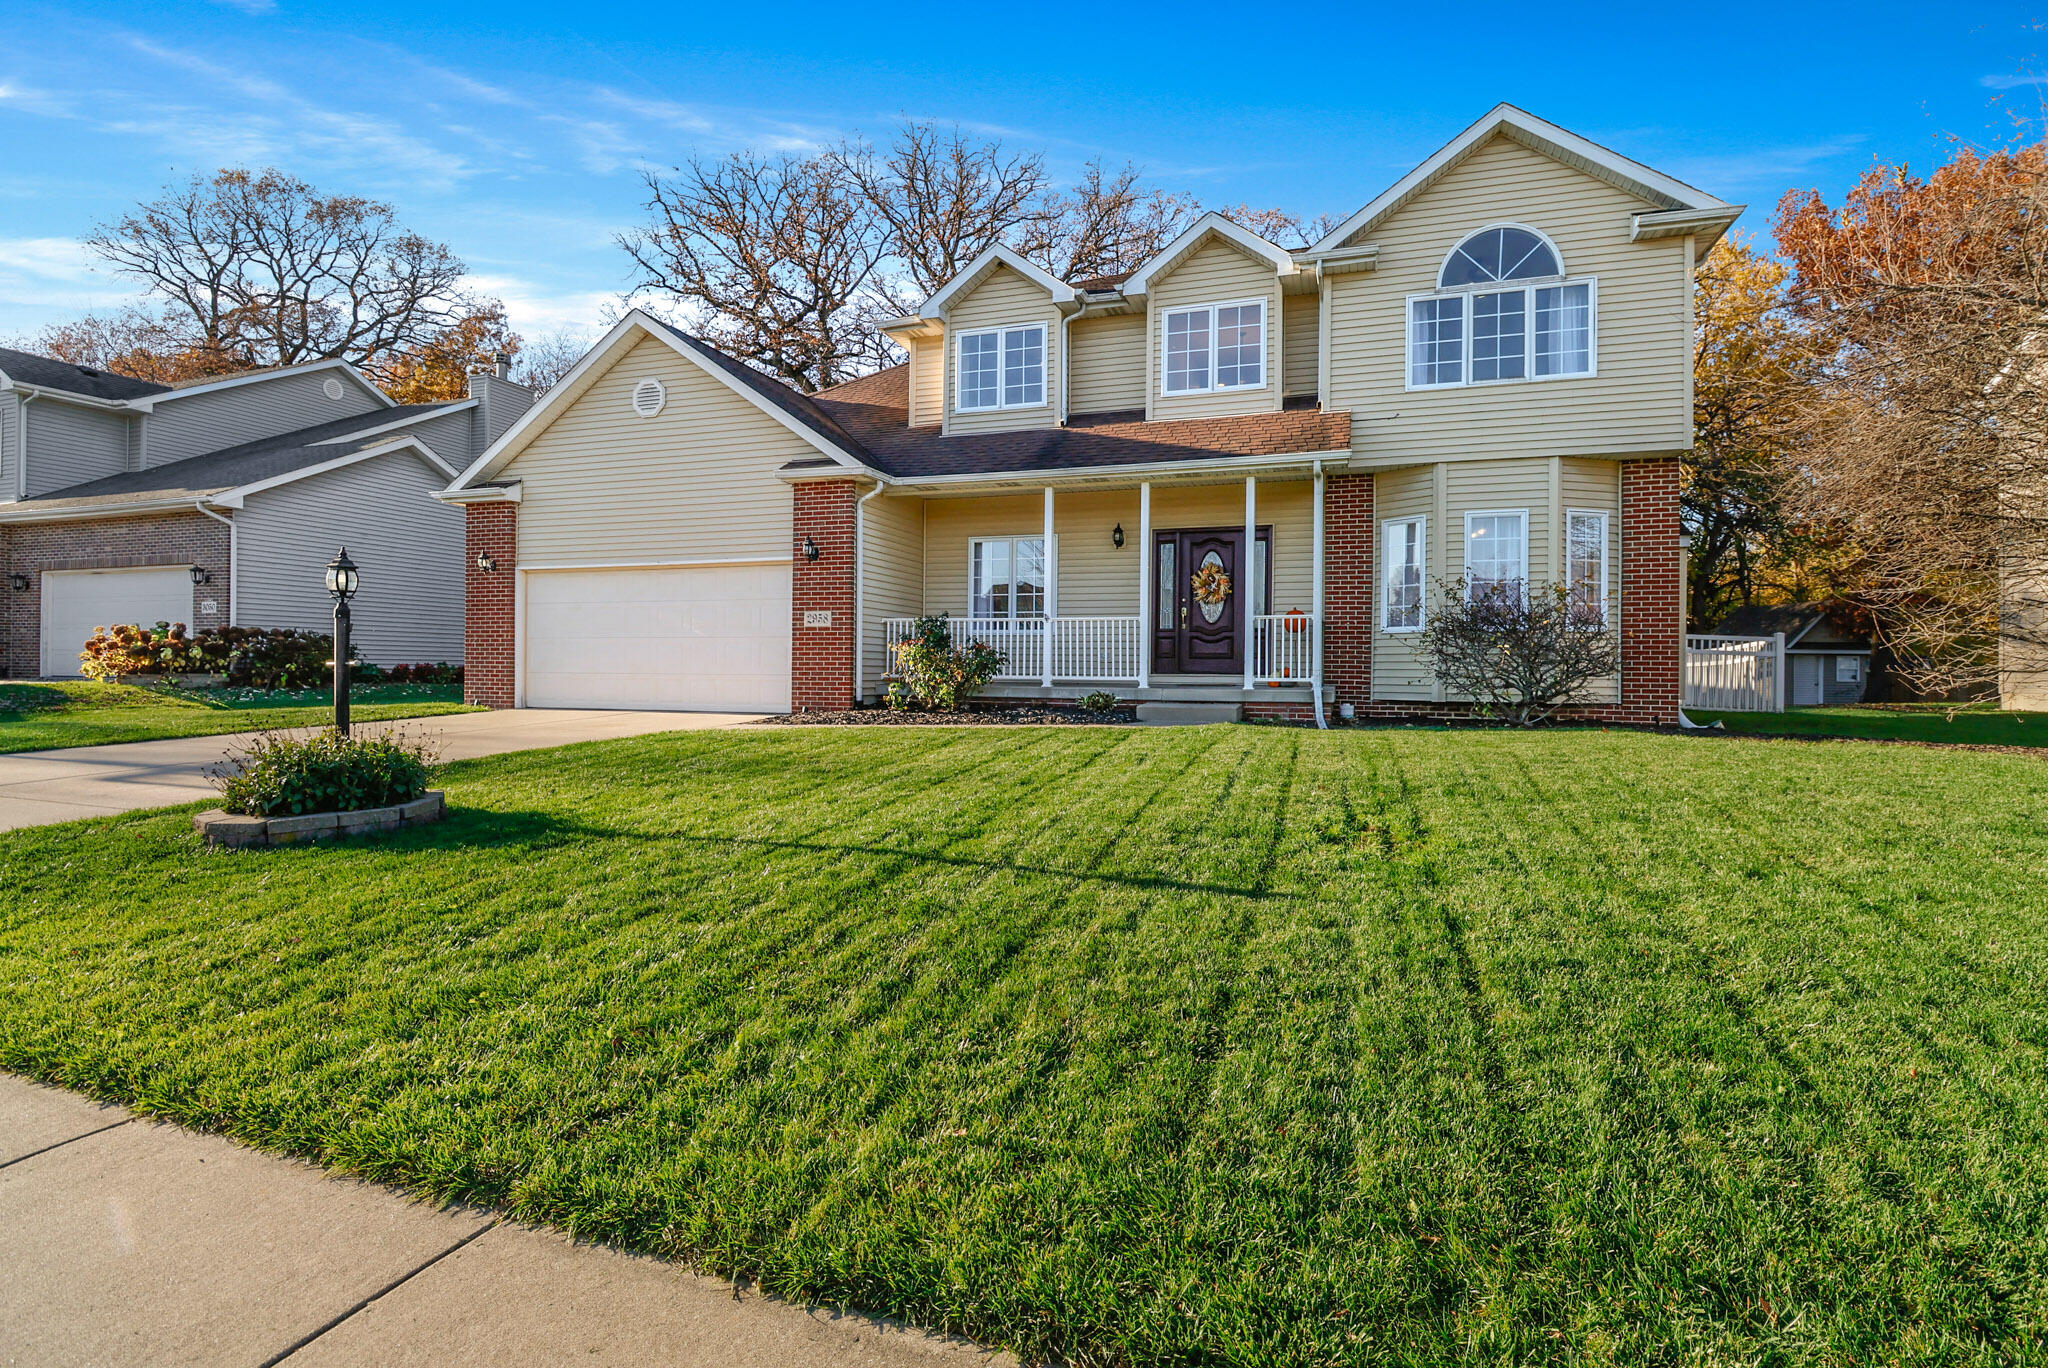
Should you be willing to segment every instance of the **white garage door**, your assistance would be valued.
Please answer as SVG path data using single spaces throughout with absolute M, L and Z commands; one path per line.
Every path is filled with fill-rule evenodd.
M 791 697 L 791 571 L 786 565 L 530 572 L 526 576 L 524 698 L 528 706 L 541 707 L 787 712 Z
M 41 577 L 41 671 L 48 676 L 79 676 L 79 652 L 96 627 L 123 625 L 153 626 L 160 621 L 191 625 L 194 595 L 188 566 L 163 568 L 45 572 Z

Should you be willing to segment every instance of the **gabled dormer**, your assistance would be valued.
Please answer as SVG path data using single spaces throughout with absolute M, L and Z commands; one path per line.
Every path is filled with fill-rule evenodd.
M 892 321 L 885 329 L 911 352 L 911 426 L 922 426 L 936 417 L 948 435 L 1057 426 L 1064 418 L 1064 321 L 1078 309 L 1076 290 L 1009 248 L 999 245 L 988 250 L 933 295 L 913 315 Z

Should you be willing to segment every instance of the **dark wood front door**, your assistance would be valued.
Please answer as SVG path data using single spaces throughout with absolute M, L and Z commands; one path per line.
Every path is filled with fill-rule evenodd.
M 1242 528 L 1156 531 L 1154 557 L 1155 592 L 1153 670 L 1155 674 L 1242 674 L 1249 625 L 1244 606 L 1244 532 Z M 1270 566 L 1270 529 L 1257 529 L 1261 569 Z M 1270 574 L 1262 574 L 1263 598 L 1270 601 Z

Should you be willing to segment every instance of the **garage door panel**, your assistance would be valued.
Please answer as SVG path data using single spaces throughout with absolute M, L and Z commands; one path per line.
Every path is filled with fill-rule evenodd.
M 128 624 L 150 626 L 161 621 L 192 625 L 193 593 L 188 566 L 47 572 L 41 576 L 41 670 L 45 675 L 75 676 L 80 673 L 79 652 L 96 628 Z
M 787 711 L 790 699 L 790 572 L 785 566 L 664 568 L 529 572 L 526 577 L 524 698 L 529 706 L 650 708 L 682 710 Z

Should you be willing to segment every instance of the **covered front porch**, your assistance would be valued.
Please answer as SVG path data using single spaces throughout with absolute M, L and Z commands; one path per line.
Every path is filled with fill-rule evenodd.
M 1321 681 L 1324 565 L 1323 474 L 1320 462 L 1279 463 L 1220 478 L 1208 470 L 1118 482 L 1068 477 L 1030 487 L 1016 480 L 955 490 L 882 487 L 861 500 L 859 521 L 860 697 L 884 694 L 893 671 L 894 651 L 921 616 L 946 616 L 956 641 L 981 641 L 1004 656 L 1004 669 L 986 693 L 995 697 L 1071 699 L 1102 689 L 1134 701 L 1285 702 L 1311 708 Z

